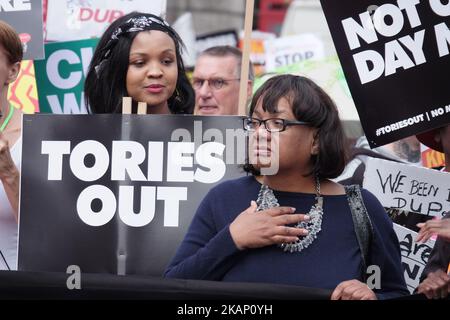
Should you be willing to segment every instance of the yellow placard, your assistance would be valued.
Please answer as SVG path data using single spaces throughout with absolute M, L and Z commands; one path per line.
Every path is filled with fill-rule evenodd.
M 9 86 L 8 97 L 8 101 L 15 107 L 25 113 L 30 114 L 37 112 L 39 112 L 39 105 L 38 100 L 37 87 L 35 78 L 35 74 L 33 61 L 28 60 L 26 61 L 22 61 L 21 65 L 21 69 L 17 79 Z
M 421 152 L 422 164 L 425 167 L 429 168 L 445 166 L 445 156 L 444 154 L 439 152 L 432 149 L 427 148 L 426 150 Z

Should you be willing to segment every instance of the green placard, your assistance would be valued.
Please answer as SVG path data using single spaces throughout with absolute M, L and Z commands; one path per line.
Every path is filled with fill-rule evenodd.
M 35 61 L 35 72 L 41 113 L 70 114 L 80 114 L 87 113 L 84 103 L 84 82 L 98 39 L 89 39 L 84 40 L 65 42 L 49 43 L 45 45 L 45 60 Z

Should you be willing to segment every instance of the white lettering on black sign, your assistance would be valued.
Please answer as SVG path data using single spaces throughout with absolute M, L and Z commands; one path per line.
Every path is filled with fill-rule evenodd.
M 406 70 L 428 62 L 423 51 L 425 37 L 435 37 L 439 58 L 449 55 L 450 33 L 449 26 L 444 22 L 434 25 L 433 30 L 419 30 L 411 34 L 390 40 L 385 43 L 383 54 L 374 50 L 365 50 L 354 54 L 353 58 L 361 83 L 365 84 L 376 80 L 383 76 L 389 76 L 397 73 L 401 69 Z M 412 29 L 420 27 L 422 24 L 417 7 L 421 0 L 397 0 L 397 5 L 388 3 L 377 7 L 372 16 L 367 10 L 360 14 L 358 20 L 351 17 L 341 20 L 349 46 L 352 51 L 358 49 L 365 44 L 373 44 L 383 38 L 391 38 L 397 36 L 407 24 Z M 441 0 L 428 0 L 430 8 L 434 14 L 444 18 L 450 16 L 450 4 L 447 0 L 445 5 Z
M 103 144 L 94 140 L 87 140 L 78 143 L 72 148 L 70 141 L 42 141 L 41 153 L 48 156 L 48 169 L 47 180 L 52 181 L 60 181 L 64 179 L 63 174 L 64 157 L 69 157 L 69 163 L 70 171 L 74 177 L 81 181 L 94 183 L 103 178 L 110 168 L 110 181 L 169 182 L 199 182 L 209 184 L 216 183 L 225 176 L 226 168 L 225 162 L 220 158 L 224 153 L 225 145 L 217 142 L 207 142 L 202 144 L 195 150 L 194 142 L 169 142 L 151 141 L 145 146 L 135 141 L 113 141 L 111 155 Z M 103 226 L 113 218 L 117 210 L 121 220 L 129 226 L 140 227 L 147 225 L 153 220 L 155 213 L 155 204 L 157 200 L 164 201 L 164 227 L 177 227 L 179 223 L 179 209 L 180 201 L 187 201 L 188 187 L 162 186 L 140 186 L 140 210 L 137 214 L 134 210 L 135 186 L 120 185 L 116 194 L 106 186 L 99 184 L 92 184 L 84 189 L 78 196 L 76 207 L 79 218 L 85 223 L 91 226 Z M 194 159 L 199 166 L 194 170 Z M 168 164 L 164 172 L 164 162 Z

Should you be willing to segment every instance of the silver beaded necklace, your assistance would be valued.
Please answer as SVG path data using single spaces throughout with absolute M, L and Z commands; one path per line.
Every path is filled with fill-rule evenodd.
M 308 214 L 311 220 L 298 222 L 295 226 L 297 228 L 303 228 L 308 230 L 308 234 L 294 242 L 290 243 L 284 243 L 278 246 L 285 252 L 291 252 L 289 253 L 299 252 L 308 247 L 317 237 L 317 235 L 321 230 L 323 211 L 323 198 L 320 193 L 320 182 L 317 176 L 315 180 L 316 198 L 315 196 L 316 202 L 311 208 Z M 259 192 L 257 200 L 257 211 L 260 211 L 280 206 L 272 190 L 268 186 L 263 184 Z

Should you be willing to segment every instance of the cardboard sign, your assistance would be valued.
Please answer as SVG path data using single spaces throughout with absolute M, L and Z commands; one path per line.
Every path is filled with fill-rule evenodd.
M 406 1 L 382 0 L 344 0 L 340 1 L 328 0 L 321 0 L 328 24 L 358 111 L 365 133 L 372 148 L 380 146 L 400 139 L 450 123 L 450 92 L 448 88 L 448 70 L 450 70 L 450 40 L 449 19 L 450 13 L 449 4 L 438 0 Z
M 244 175 L 242 165 L 245 160 L 246 139 L 242 126 L 242 118 L 237 116 L 219 117 L 156 115 L 40 115 L 24 116 L 19 242 L 19 270 L 32 271 L 54 271 L 65 272 L 70 265 L 78 265 L 83 272 L 97 272 L 119 274 L 141 274 L 161 276 L 180 244 L 200 202 L 211 188 L 222 180 L 235 178 Z
M 35 60 L 44 58 L 44 48 L 43 23 L 42 0 L 24 0 L 20 1 L 0 1 L 0 20 L 4 21 L 12 26 L 19 35 L 24 49 L 24 60 Z
M 428 261 L 429 256 L 435 244 L 435 241 L 431 239 L 424 243 L 418 243 L 414 241 L 417 237 L 417 233 L 409 229 L 394 223 L 393 226 L 399 240 L 401 255 L 401 259 L 404 271 L 404 278 L 411 295 L 415 289 L 419 284 L 421 275 L 425 266 Z
M 316 36 L 312 34 L 301 34 L 303 35 L 289 36 L 265 41 L 264 44 L 266 58 L 265 59 L 265 71 L 270 72 L 275 71 L 276 68 L 292 65 L 303 61 L 312 59 L 315 60 L 324 58 L 324 46 L 321 40 Z
M 419 167 L 379 159 L 369 158 L 365 170 L 363 186 L 375 195 L 384 207 L 402 209 L 410 212 L 414 212 L 432 216 L 442 217 L 445 212 L 450 210 L 450 173 Z
M 92 38 L 99 38 L 103 32 L 113 21 L 126 14 L 135 11 L 150 13 L 160 16 L 164 16 L 166 9 L 166 0 L 129 0 L 125 1 L 121 0 L 97 0 L 93 1 L 87 0 L 48 0 L 47 17 L 46 26 L 47 30 L 46 41 L 65 41 L 78 40 Z
M 87 113 L 84 101 L 84 82 L 98 39 L 89 39 L 77 41 L 54 43 L 49 43 L 45 45 L 46 59 L 35 62 L 36 76 L 41 113 L 70 114 L 83 114 Z

